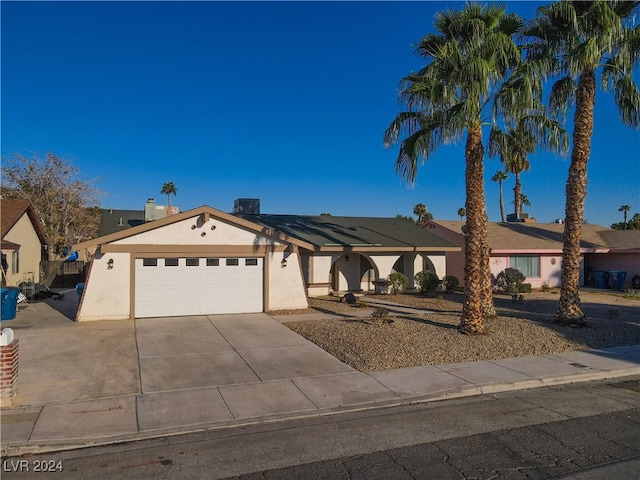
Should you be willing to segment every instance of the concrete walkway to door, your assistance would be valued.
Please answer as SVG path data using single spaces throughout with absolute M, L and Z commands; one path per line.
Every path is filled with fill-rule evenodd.
M 437 366 L 432 365 L 368 373 L 358 372 L 265 314 L 248 314 L 182 317 L 76 323 L 69 319 L 70 302 L 77 302 L 77 296 L 71 295 L 62 302 L 48 301 L 21 308 L 15 320 L 1 322 L 3 328 L 12 328 L 19 343 L 18 395 L 11 408 L 1 410 L 1 455 L 9 456 L 152 438 L 217 428 L 227 428 L 287 418 L 329 414 L 353 409 L 374 408 L 572 382 L 640 374 L 640 345 L 581 352 Z

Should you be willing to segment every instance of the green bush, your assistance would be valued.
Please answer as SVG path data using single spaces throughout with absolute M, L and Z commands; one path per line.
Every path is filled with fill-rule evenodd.
M 420 293 L 432 291 L 436 289 L 440 282 L 438 276 L 434 273 L 428 270 L 424 270 L 415 275 L 414 279 L 416 283 L 420 288 Z
M 389 310 L 387 308 L 383 307 L 378 307 L 377 309 L 376 307 L 372 313 L 372 317 L 377 320 L 386 320 L 389 314 Z
M 519 286 L 519 290 L 517 290 L 521 293 L 531 293 L 532 291 L 532 285 L 529 283 L 523 283 Z
M 397 272 L 393 272 L 395 273 L 390 274 L 388 278 L 390 285 L 392 293 L 395 294 L 405 290 L 408 284 L 408 278 L 403 273 Z
M 442 282 L 443 286 L 444 287 L 446 292 L 453 292 L 459 285 L 459 280 L 456 276 L 452 275 L 445 275 Z
M 519 270 L 511 268 L 507 268 L 499 273 L 496 280 L 496 286 L 498 290 L 504 293 L 513 294 L 519 293 L 524 281 L 526 277 Z

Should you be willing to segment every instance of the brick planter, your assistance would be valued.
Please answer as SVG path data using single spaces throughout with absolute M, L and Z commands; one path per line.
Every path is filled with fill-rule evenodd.
M 18 339 L 15 339 L 5 346 L 0 346 L 0 408 L 11 408 L 17 395 L 18 373 L 19 345 Z

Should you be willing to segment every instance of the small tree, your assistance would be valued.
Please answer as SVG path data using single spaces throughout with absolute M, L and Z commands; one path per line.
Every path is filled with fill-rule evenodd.
M 462 207 L 458 209 L 457 213 L 461 220 L 466 216 L 466 209 L 463 207 Z
M 388 279 L 390 283 L 391 290 L 394 295 L 405 290 L 408 284 L 408 278 L 402 273 L 398 272 L 394 272 L 389 275 Z

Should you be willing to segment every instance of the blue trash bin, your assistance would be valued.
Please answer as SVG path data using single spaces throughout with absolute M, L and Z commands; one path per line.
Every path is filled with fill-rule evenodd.
M 626 278 L 626 271 L 609 271 L 609 284 L 611 289 L 614 289 L 619 291 L 623 290 L 624 285 Z
M 0 292 L 1 298 L 1 320 L 10 320 L 15 319 L 16 315 L 17 307 L 17 299 L 20 292 L 20 288 L 16 287 L 2 287 Z
M 85 283 L 78 283 L 76 286 L 76 291 L 79 299 L 81 299 L 83 292 Z
M 605 289 L 609 288 L 609 274 L 608 272 L 600 271 L 595 271 L 594 274 L 595 283 L 595 287 L 599 289 Z

